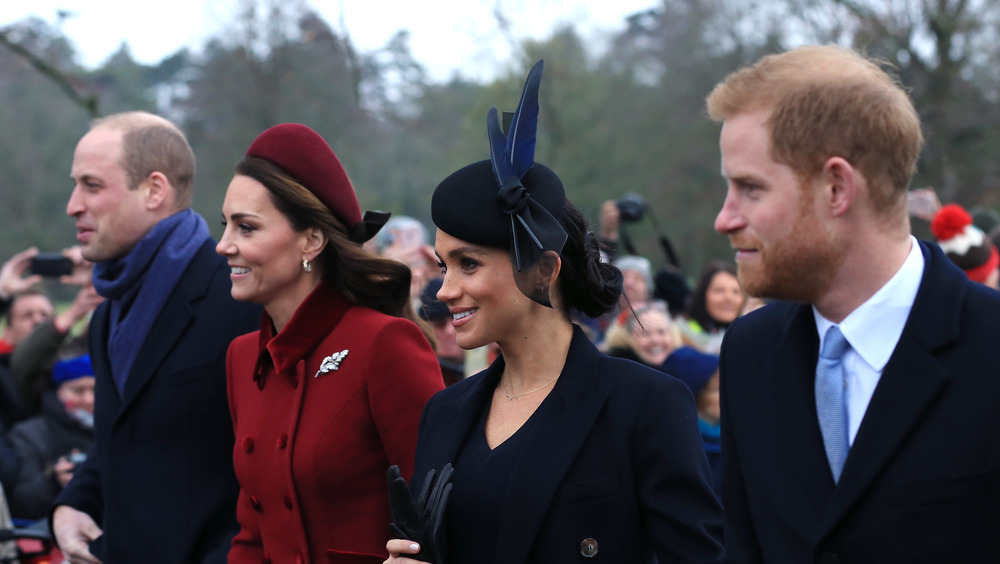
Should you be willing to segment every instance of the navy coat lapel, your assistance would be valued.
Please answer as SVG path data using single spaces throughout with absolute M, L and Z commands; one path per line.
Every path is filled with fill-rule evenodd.
M 941 252 L 922 244 L 922 249 L 926 263 L 922 282 L 901 337 L 881 376 L 849 454 L 839 483 L 825 519 L 824 533 L 828 533 L 841 520 L 888 463 L 905 440 L 906 436 L 938 395 L 946 386 L 950 378 L 933 355 L 935 351 L 957 340 L 960 334 L 959 304 L 964 297 L 967 282 L 963 273 L 944 261 L 948 260 Z
M 435 438 L 434 444 L 418 445 L 418 452 L 424 449 L 429 453 L 427 469 L 440 469 L 447 463 L 454 463 L 459 450 L 465 442 L 488 403 L 503 371 L 504 364 L 501 357 L 476 377 L 478 381 L 462 395 L 457 397 L 448 404 L 441 404 L 441 421 L 449 421 L 451 427 L 456 432 L 444 433 Z M 414 476 L 412 489 L 418 492 L 424 476 Z
M 112 393 L 100 395 L 102 400 L 114 400 L 111 406 L 116 414 L 121 399 L 116 389 L 112 374 L 108 352 L 107 345 L 110 328 L 110 306 L 109 302 L 103 302 L 95 311 L 88 329 L 88 343 L 91 360 L 95 375 L 106 378 L 108 388 Z
M 574 336 L 566 362 L 559 380 L 552 393 L 537 415 L 542 417 L 535 422 L 531 433 L 526 439 L 508 484 L 497 537 L 508 541 L 500 543 L 495 562 L 523 562 L 527 557 L 550 504 L 565 474 L 589 435 L 592 427 L 607 398 L 608 392 L 596 392 L 595 387 L 600 361 L 599 353 L 578 328 L 574 328 Z
M 827 505 L 834 488 L 833 478 L 826 455 L 816 413 L 814 390 L 815 369 L 818 358 L 819 339 L 811 306 L 801 305 L 796 308 L 772 353 L 768 357 L 759 373 L 767 375 L 774 388 L 761 392 L 774 395 L 774 401 L 760 404 L 772 406 L 776 411 L 768 417 L 775 423 L 773 440 L 786 442 L 787 446 L 775 450 L 785 455 L 784 460 L 774 460 L 773 464 L 789 485 L 790 499 L 807 500 L 814 509 L 807 514 L 819 515 Z M 797 429 L 789 422 L 804 422 Z

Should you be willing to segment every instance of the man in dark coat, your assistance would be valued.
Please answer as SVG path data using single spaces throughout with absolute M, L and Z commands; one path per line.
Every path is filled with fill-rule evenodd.
M 748 294 L 784 300 L 739 318 L 726 334 L 720 362 L 726 553 L 729 562 L 999 562 L 1000 546 L 994 537 L 1000 528 L 1000 418 L 999 350 L 995 345 L 1000 293 L 969 281 L 938 248 L 911 237 L 906 193 L 922 144 L 919 118 L 906 93 L 875 63 L 845 48 L 805 47 L 769 57 L 728 77 L 708 98 L 709 115 L 723 123 L 720 144 L 727 194 L 715 225 L 736 250 L 739 278 Z
M 236 530 L 235 507 L 238 489 L 232 466 L 233 437 L 225 390 L 225 353 L 232 338 L 257 328 L 261 310 L 232 300 L 228 266 L 216 253 L 205 221 L 189 208 L 195 158 L 183 134 L 169 120 L 134 111 L 97 120 L 76 147 L 71 173 L 75 185 L 66 210 L 74 220 L 83 258 L 94 263 L 93 281 L 98 293 L 108 299 L 94 312 L 89 331 L 90 351 L 96 379 L 95 444 L 55 503 L 51 524 L 60 549 L 74 562 L 134 563 L 225 562 L 230 540 Z

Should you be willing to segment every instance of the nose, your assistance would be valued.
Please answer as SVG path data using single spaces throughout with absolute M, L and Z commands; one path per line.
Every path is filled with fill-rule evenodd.
M 229 229 L 227 226 L 215 249 L 218 254 L 222 256 L 232 256 L 235 252 L 235 247 L 231 242 L 229 235 Z
M 460 292 L 454 283 L 450 282 L 451 276 L 446 272 L 442 281 L 442 285 L 436 295 L 438 300 L 446 304 L 450 301 L 455 299 L 459 296 Z
M 745 226 L 745 219 L 740 212 L 737 200 L 733 190 L 730 189 L 727 194 L 722 206 L 715 219 L 714 226 L 715 230 L 722 234 L 732 234 Z
M 85 209 L 83 205 L 82 200 L 79 194 L 79 187 L 75 186 L 67 203 L 66 214 L 71 217 L 75 217 L 82 213 Z

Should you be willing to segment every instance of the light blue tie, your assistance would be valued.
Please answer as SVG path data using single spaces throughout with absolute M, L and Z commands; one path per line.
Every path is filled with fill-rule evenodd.
M 816 371 L 815 396 L 818 418 L 827 456 L 835 483 L 838 482 L 849 450 L 847 426 L 847 414 L 845 398 L 846 381 L 842 360 L 843 353 L 849 348 L 849 344 L 837 326 L 831 326 L 825 336 Z

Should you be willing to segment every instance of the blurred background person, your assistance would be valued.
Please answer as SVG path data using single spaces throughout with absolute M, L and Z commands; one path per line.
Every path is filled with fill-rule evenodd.
M 52 502 L 71 479 L 76 466 L 86 460 L 86 454 L 93 441 L 94 377 L 89 355 L 77 354 L 58 361 L 52 368 L 50 389 L 42 396 L 42 414 L 19 423 L 10 431 L 10 439 L 21 459 L 21 472 L 16 485 L 7 492 L 12 514 L 15 518 L 34 520 L 46 517 Z M 86 343 L 75 343 L 63 348 L 62 354 L 80 353 L 86 350 Z
M 452 316 L 447 306 L 437 298 L 437 293 L 441 288 L 443 280 L 439 278 L 433 278 L 427 284 L 421 293 L 421 305 L 418 311 L 420 318 L 428 322 L 432 326 L 436 340 L 436 353 L 446 387 L 464 378 L 465 372 L 465 351 L 458 345 Z
M 36 247 L 31 247 L 12 256 L 0 266 L 0 316 L 8 311 L 13 300 L 16 295 L 28 289 L 39 285 L 42 281 L 42 276 L 30 273 L 31 260 L 40 253 Z M 0 338 L 0 353 L 9 352 L 10 348 L 6 343 L 4 339 Z
M 962 207 L 956 204 L 947 204 L 938 209 L 931 220 L 930 228 L 940 247 L 954 264 L 963 270 L 969 279 L 995 289 L 1000 287 L 1000 256 L 996 247 L 980 228 L 974 225 L 972 216 Z
M 236 514 L 240 527 L 227 558 L 230 563 L 290 562 L 339 563 L 381 562 L 385 558 L 389 516 L 386 470 L 393 463 L 412 475 L 419 417 L 426 401 L 444 386 L 432 346 L 419 327 L 409 299 L 410 271 L 404 264 L 374 255 L 361 247 L 385 224 L 387 213 L 361 213 L 354 189 L 336 154 L 318 133 L 301 124 L 281 124 L 263 131 L 249 147 L 228 188 L 223 206 L 225 231 L 215 250 L 230 262 L 233 298 L 263 305 L 264 313 L 259 331 L 234 339 L 227 355 L 227 382 L 236 442 L 233 458 L 240 488 Z
M 662 302 L 654 301 L 636 310 L 634 314 L 630 313 L 623 324 L 615 326 L 607 335 L 604 348 L 609 355 L 633 360 L 662 371 L 662 366 L 669 355 L 682 345 L 680 332 L 676 324 L 669 315 L 666 305 Z
M 729 263 L 717 261 L 709 264 L 702 272 L 691 296 L 687 309 L 687 320 L 681 326 L 685 342 L 704 352 L 718 354 L 725 331 L 734 320 L 739 317 L 745 299 L 745 295 L 737 278 L 735 266 Z
M 720 422 L 719 358 L 716 354 L 703 353 L 691 347 L 680 347 L 672 354 L 668 356 L 662 366 L 663 371 L 683 381 L 689 388 L 694 396 L 698 415 L 698 424 L 706 454 L 712 474 L 712 487 L 720 501 L 722 497 L 722 466 Z
M 73 332 L 77 325 L 87 319 L 104 298 L 98 295 L 92 284 L 92 263 L 83 259 L 78 246 L 63 250 L 63 255 L 71 259 L 74 265 L 73 273 L 60 278 L 61 283 L 79 287 L 73 302 L 52 317 L 37 325 L 11 354 L 10 361 L 11 374 L 17 388 L 34 415 L 42 413 L 41 397 L 51 386 L 51 369 L 60 356 L 59 348 L 74 338 L 85 342 L 85 331 L 78 335 Z
M 33 404 L 24 397 L 11 370 L 11 362 L 14 352 L 36 327 L 52 318 L 54 307 L 49 297 L 40 286 L 33 286 L 21 290 L 11 298 L 10 305 L 6 315 L 6 325 L 3 335 L 3 341 L 8 352 L 0 354 L 0 423 L 9 429 L 18 422 L 39 413 L 37 403 Z
M 376 252 L 386 258 L 394 259 L 407 265 L 411 272 L 410 293 L 411 305 L 416 312 L 421 305 L 420 293 L 430 279 L 437 276 L 438 269 L 436 265 L 437 261 L 432 248 L 429 244 L 427 229 L 420 221 L 408 216 L 395 216 L 390 218 L 383 228 L 374 238 Z

